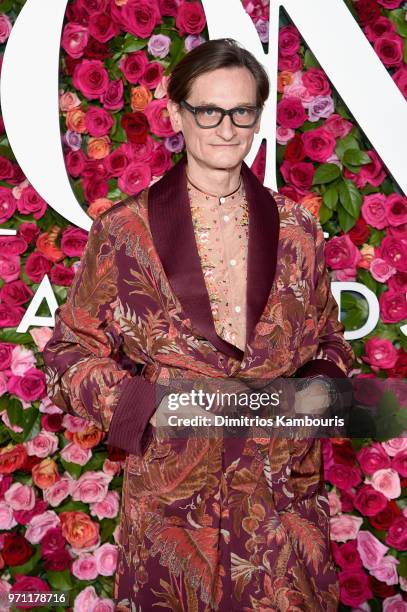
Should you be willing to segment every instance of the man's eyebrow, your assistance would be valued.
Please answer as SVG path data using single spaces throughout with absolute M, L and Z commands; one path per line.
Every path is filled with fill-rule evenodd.
M 249 102 L 245 101 L 246 102 L 240 102 L 236 104 L 232 107 L 230 108 L 234 108 L 244 106 L 256 106 L 256 104 L 254 103 Z M 219 105 L 215 103 L 207 101 L 201 101 L 196 105 L 199 106 L 210 106 L 219 107 Z

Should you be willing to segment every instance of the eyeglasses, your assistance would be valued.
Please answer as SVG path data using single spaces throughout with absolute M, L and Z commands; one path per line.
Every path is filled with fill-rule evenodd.
M 182 100 L 180 104 L 190 112 L 194 114 L 195 120 L 198 126 L 204 129 L 216 127 L 221 123 L 225 115 L 230 116 L 232 122 L 236 127 L 249 128 L 254 126 L 260 114 L 260 109 L 255 106 L 247 106 L 237 107 L 227 110 L 214 106 L 200 106 L 194 107 L 189 104 L 186 100 Z

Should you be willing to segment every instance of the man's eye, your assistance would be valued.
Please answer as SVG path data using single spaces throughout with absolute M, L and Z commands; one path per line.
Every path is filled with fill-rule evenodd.
M 208 109 L 204 109 L 205 114 L 208 114 L 206 115 L 211 116 L 216 112 L 214 108 L 206 108 Z
M 244 108 L 238 108 L 237 110 L 236 108 L 236 113 L 240 115 L 241 116 L 243 116 L 248 113 L 248 109 Z

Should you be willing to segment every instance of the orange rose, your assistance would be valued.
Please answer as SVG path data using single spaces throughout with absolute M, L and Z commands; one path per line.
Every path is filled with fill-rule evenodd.
M 108 136 L 103 136 L 101 137 L 93 137 L 89 138 L 87 148 L 88 156 L 93 159 L 102 159 L 106 157 L 110 152 L 110 140 Z
M 75 432 L 73 436 L 73 442 L 79 446 L 84 449 L 88 449 L 92 448 L 96 446 L 101 442 L 105 435 L 104 432 L 95 425 L 93 424 L 79 432 Z
M 60 261 L 64 258 L 64 254 L 60 248 L 56 246 L 55 242 L 59 232 L 59 228 L 55 227 L 51 231 L 42 233 L 38 237 L 36 241 L 36 246 L 38 250 L 42 253 L 50 260 L 54 262 Z
M 42 489 L 45 489 L 49 487 L 59 480 L 59 476 L 58 469 L 56 462 L 51 458 L 47 457 L 39 463 L 35 465 L 32 469 L 32 478 L 35 485 Z
M 94 219 L 106 210 L 113 206 L 113 202 L 107 198 L 98 198 L 92 202 L 89 206 L 87 210 L 88 214 Z
M 301 205 L 308 209 L 314 216 L 318 218 L 319 214 L 319 210 L 322 203 L 322 197 L 314 193 L 310 193 L 303 197 L 300 201 Z
M 99 537 L 99 524 L 92 521 L 88 515 L 80 511 L 66 511 L 59 514 L 63 535 L 70 545 L 77 549 L 90 547 L 98 543 Z
M 131 107 L 133 111 L 143 111 L 147 104 L 151 101 L 153 97 L 151 92 L 148 88 L 142 85 L 135 87 L 131 88 Z
M 81 133 L 86 133 L 87 129 L 85 123 L 85 112 L 80 108 L 73 108 L 67 112 L 66 119 L 66 124 L 69 129 L 76 132 Z
M 279 93 L 282 93 L 283 91 L 284 86 L 289 85 L 293 82 L 294 76 L 292 72 L 288 71 L 283 71 L 279 73 L 278 78 L 278 88 L 277 88 Z
M 368 244 L 364 244 L 360 250 L 362 257 L 356 266 L 365 269 L 369 269 L 370 267 L 371 262 L 374 258 L 375 254 L 374 246 Z
M 10 444 L 0 449 L 0 474 L 9 474 L 21 468 L 25 462 L 27 457 L 27 452 L 25 446 L 22 444 L 18 444 L 14 446 Z

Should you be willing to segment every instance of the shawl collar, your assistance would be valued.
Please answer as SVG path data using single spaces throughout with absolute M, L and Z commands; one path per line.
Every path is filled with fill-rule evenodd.
M 194 328 L 220 351 L 229 356 L 242 361 L 244 354 L 238 347 L 224 340 L 216 333 L 210 303 L 196 243 L 187 189 L 186 168 L 187 160 L 185 156 L 159 180 L 148 189 L 148 217 L 153 241 L 169 282 L 180 302 L 186 317 L 190 319 Z M 265 308 L 270 294 L 275 273 L 279 232 L 279 215 L 276 201 L 243 160 L 241 169 L 249 211 L 246 347 Z

